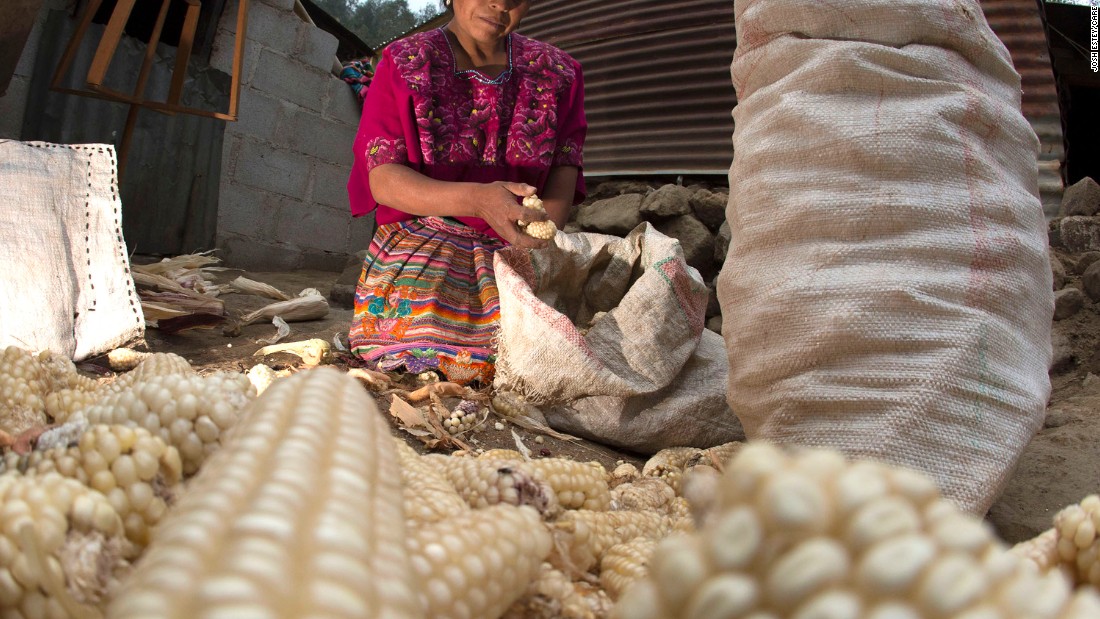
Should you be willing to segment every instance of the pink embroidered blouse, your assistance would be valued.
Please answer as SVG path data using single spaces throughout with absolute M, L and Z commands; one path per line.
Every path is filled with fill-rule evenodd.
M 551 167 L 563 165 L 582 167 L 582 149 L 587 128 L 583 105 L 583 79 L 580 65 L 568 54 L 550 45 L 513 33 L 508 36 L 509 67 L 496 79 L 490 79 L 477 71 L 458 71 L 447 35 L 439 29 L 415 34 L 391 44 L 384 50 L 368 92 L 354 146 L 354 162 L 348 186 L 351 211 L 356 217 L 375 211 L 378 225 L 412 219 L 412 215 L 378 203 L 370 192 L 369 171 L 380 164 L 399 163 L 437 180 L 476 182 L 510 181 L 531 184 L 541 192 Z M 500 238 L 481 218 L 457 218 L 464 223 L 494 237 Z M 585 194 L 583 175 L 579 173 L 573 203 L 581 202 Z

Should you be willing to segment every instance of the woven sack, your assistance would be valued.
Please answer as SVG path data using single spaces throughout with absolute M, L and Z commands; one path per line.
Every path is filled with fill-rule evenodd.
M 990 29 L 974 0 L 738 0 L 735 4 L 738 44 L 731 69 L 738 96 L 728 210 L 732 241 L 718 287 L 730 364 L 729 401 L 752 439 L 835 447 L 853 455 L 874 458 L 927 471 L 958 506 L 984 514 L 1005 483 L 1027 443 L 1040 426 L 1049 390 L 1050 329 L 1053 299 L 1044 221 L 1037 185 L 1037 138 L 1020 111 L 1021 85 L 1005 48 Z
M 519 392 L 537 403 L 561 405 L 546 414 L 552 426 L 599 441 L 642 451 L 654 451 L 668 445 L 669 438 L 710 445 L 741 432 L 724 399 L 727 365 L 723 354 L 715 354 L 715 340 L 706 337 L 707 346 L 700 346 L 708 292 L 698 272 L 686 264 L 679 242 L 642 223 L 624 238 L 590 233 L 558 234 L 552 247 L 534 252 L 510 247 L 495 253 L 494 264 L 501 309 L 495 388 Z
M 144 321 L 132 278 L 121 228 L 121 204 L 118 196 L 114 147 L 106 144 L 69 145 L 0 140 L 0 272 L 0 348 L 13 345 L 34 351 L 49 349 L 78 360 L 110 350 L 144 334 Z

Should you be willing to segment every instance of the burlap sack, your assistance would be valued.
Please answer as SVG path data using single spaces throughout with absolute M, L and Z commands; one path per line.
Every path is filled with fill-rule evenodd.
M 1020 80 L 1004 47 L 988 27 L 977 2 L 970 0 L 739 0 L 735 3 L 738 43 L 731 70 L 738 97 L 728 218 L 733 238 L 718 286 L 730 363 L 729 400 L 751 438 L 840 448 L 845 452 L 914 467 L 932 474 L 949 498 L 973 513 L 983 513 L 995 498 L 1042 419 L 1049 390 L 1050 324 L 1053 302 L 1043 214 L 1037 191 L 1037 138 L 1020 111 Z
M 118 196 L 114 147 L 107 145 L 70 145 L 0 140 L 0 288 L 0 349 L 12 344 L 34 351 L 49 349 L 79 360 L 111 349 L 144 334 L 144 319 L 132 279 L 121 227 L 121 204 Z
M 553 247 L 536 251 L 509 248 L 496 252 L 494 263 L 501 308 L 495 388 L 520 392 L 537 403 L 566 405 L 547 410 L 547 419 L 553 427 L 599 441 L 648 453 L 673 444 L 713 445 L 740 434 L 740 427 L 723 399 L 727 364 L 711 336 L 701 340 L 708 292 L 698 272 L 686 264 L 680 244 L 643 222 L 625 238 L 588 233 L 558 234 Z

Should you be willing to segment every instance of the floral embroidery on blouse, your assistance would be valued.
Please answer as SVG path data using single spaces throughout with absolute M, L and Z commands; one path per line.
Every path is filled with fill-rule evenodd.
M 367 163 L 368 169 L 372 169 L 378 166 L 389 163 L 402 163 L 407 161 L 407 148 L 404 139 L 399 138 L 395 139 L 389 139 L 381 137 L 376 137 L 368 142 L 365 155 Z
M 558 147 L 558 105 L 567 95 L 576 76 L 573 59 L 557 48 L 513 33 L 510 46 L 512 74 L 500 84 L 490 84 L 455 72 L 452 52 L 445 33 L 439 29 L 395 41 L 389 48 L 396 67 L 412 94 L 419 132 L 421 154 L 425 163 L 472 163 L 484 165 L 517 164 L 545 167 L 560 161 L 579 166 L 580 148 L 575 143 L 569 146 L 572 155 L 568 156 Z

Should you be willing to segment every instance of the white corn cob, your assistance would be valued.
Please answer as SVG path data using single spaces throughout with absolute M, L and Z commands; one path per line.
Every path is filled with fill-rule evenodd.
M 673 511 L 678 509 L 675 505 L 676 493 L 662 478 L 648 477 L 620 485 L 611 490 L 611 509 L 615 510 L 636 511 L 654 511 L 671 516 Z
M 734 455 L 744 446 L 744 442 L 736 441 L 734 442 L 726 443 L 702 450 L 686 462 L 683 467 L 685 471 L 695 466 L 708 466 L 720 470 L 724 468 L 725 464 L 731 460 Z
M 97 389 L 98 385 L 97 380 L 79 374 L 74 364 L 67 356 L 49 351 L 42 351 L 37 357 L 45 372 L 47 379 L 47 392 L 53 392 L 65 389 L 74 389 L 86 391 Z
M 508 449 L 503 449 L 498 448 L 494 449 L 490 449 L 482 453 L 477 455 L 477 459 L 488 460 L 519 461 L 521 462 L 527 460 L 519 451 Z
M 642 477 L 658 477 L 663 479 L 678 494 L 680 490 L 680 480 L 686 465 L 691 459 L 699 455 L 703 450 L 691 447 L 673 447 L 661 450 L 647 461 L 642 470 Z
M 520 462 L 508 461 L 482 460 L 478 458 L 457 458 L 434 454 L 421 456 L 422 461 L 426 462 L 447 480 L 462 499 L 471 507 L 479 509 L 498 504 L 507 504 L 515 506 L 530 505 L 541 514 L 552 515 L 559 511 L 559 505 L 553 488 Z
M 536 238 L 548 240 L 554 238 L 557 231 L 557 227 L 552 220 L 531 222 L 527 222 L 520 220 L 516 222 L 524 231 L 528 235 Z M 545 212 L 543 202 L 536 194 L 523 198 L 522 205 L 528 208 Z
M 501 619 L 604 619 L 612 609 L 612 601 L 604 591 L 585 581 L 573 581 L 566 574 L 547 563 L 542 563 L 537 577 L 528 586 L 523 596 L 512 605 Z
M 354 380 L 333 369 L 321 368 L 278 381 L 251 405 L 227 445 L 209 460 L 160 526 L 137 571 L 108 609 L 112 618 L 258 617 L 413 618 L 425 616 L 413 590 L 410 566 L 404 548 L 405 530 L 398 459 L 386 424 L 373 401 Z
M 124 372 L 132 370 L 145 358 L 150 354 L 126 348 L 118 348 L 108 352 L 108 363 L 111 369 L 117 372 Z
M 207 376 L 174 374 L 150 376 L 134 384 L 128 390 L 107 395 L 96 404 L 85 409 L 78 415 L 91 424 L 117 424 L 143 427 L 177 449 L 182 460 L 184 475 L 190 475 L 197 471 L 206 457 L 218 449 L 222 435 L 236 423 L 240 412 L 254 397 L 254 389 L 244 374 L 217 373 Z
M 410 529 L 426 524 L 448 519 L 467 511 L 471 508 L 436 466 L 424 460 L 410 447 L 397 437 L 393 439 L 400 462 L 405 516 Z
M 619 598 L 629 585 L 647 575 L 649 562 L 657 546 L 657 541 L 642 536 L 629 541 L 613 546 L 606 551 L 601 562 L 600 582 L 606 592 L 613 600 Z
M 248 371 L 246 375 L 256 391 L 256 395 L 261 395 L 277 378 L 275 371 L 265 364 L 256 364 Z
M 1054 517 L 1054 527 L 1032 540 L 1019 544 L 1013 548 L 1013 552 L 1028 559 L 1042 570 L 1061 569 L 1070 574 L 1075 584 L 1100 587 L 1100 538 L 1097 534 L 1100 523 L 1100 495 L 1090 495 L 1077 504 L 1065 507 Z
M 3 616 L 36 619 L 97 616 L 97 610 L 112 594 L 129 570 L 129 559 L 133 558 L 133 549 L 124 537 L 121 520 L 102 495 L 76 481 L 54 473 L 39 476 L 0 475 L 0 606 Z
M 479 407 L 476 402 L 469 400 L 463 400 L 445 417 L 442 422 L 445 429 L 452 435 L 461 434 L 468 432 L 476 426 L 479 420 Z
M 528 468 L 539 478 L 546 481 L 553 489 L 562 508 L 567 509 L 580 509 L 597 511 L 609 509 L 611 500 L 610 493 L 607 483 L 607 471 L 597 462 L 579 462 L 563 458 L 539 458 L 520 465 Z
M 186 360 L 174 353 L 154 353 L 142 359 L 134 369 L 110 382 L 97 386 L 93 389 L 79 388 L 60 389 L 49 394 L 46 399 L 46 412 L 55 423 L 65 423 L 75 414 L 86 408 L 90 407 L 113 395 L 130 390 L 132 386 L 157 376 L 179 375 L 184 376 L 195 376 L 194 370 Z
M 1092 589 L 1073 593 L 1067 580 L 1056 572 L 1043 575 L 996 540 L 985 523 L 940 498 L 934 483 L 918 473 L 871 462 L 851 463 L 834 451 L 806 449 L 791 456 L 768 444 L 749 444 L 729 463 L 720 483 L 714 509 L 699 534 L 673 536 L 660 543 L 649 565 L 649 575 L 629 588 L 620 599 L 614 615 L 621 619 L 704 617 L 971 619 L 1017 619 L 1040 617 L 1051 619 L 1081 619 L 1100 617 L 1100 599 Z
M 555 551 L 551 558 L 551 564 L 569 573 L 598 572 L 603 558 L 608 549 L 638 537 L 655 540 L 663 539 L 672 529 L 672 522 L 669 517 L 653 512 L 603 511 L 571 510 L 565 512 L 550 526 L 555 538 Z
M 610 474 L 608 478 L 609 487 L 612 489 L 622 484 L 631 482 L 640 478 L 641 474 L 637 467 L 629 463 L 623 463 L 618 465 Z
M 539 572 L 540 566 L 550 552 L 551 540 L 537 512 L 531 507 L 502 504 L 457 515 L 446 521 L 423 526 L 411 531 L 406 544 L 416 581 L 418 596 L 429 617 L 436 619 L 496 619 L 523 594 L 528 585 Z
M 45 424 L 47 420 L 45 413 L 45 399 L 49 391 L 50 381 L 47 371 L 33 354 L 14 346 L 9 346 L 0 353 L 0 430 L 15 436 L 28 429 Z
M 21 472 L 25 475 L 43 475 L 52 471 L 76 480 L 102 493 L 122 520 L 127 538 L 141 548 L 149 542 L 149 530 L 159 522 L 172 500 L 182 472 L 182 465 L 177 451 L 142 428 L 98 425 L 90 427 L 79 437 L 77 445 L 32 452 L 24 457 L 10 452 L 5 458 L 5 473 Z

